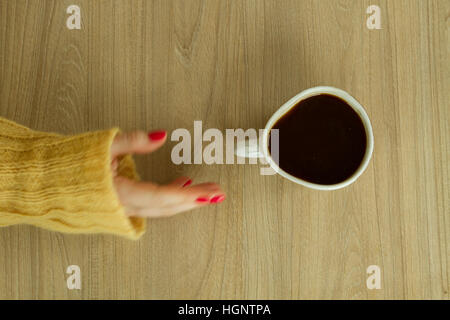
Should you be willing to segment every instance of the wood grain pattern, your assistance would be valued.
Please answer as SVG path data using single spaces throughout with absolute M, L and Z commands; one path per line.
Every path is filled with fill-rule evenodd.
M 70 236 L 23 226 L 0 229 L 0 298 L 9 299 L 153 299 L 188 298 L 243 299 L 449 299 L 450 271 L 449 148 L 449 102 L 450 2 L 446 0 L 319 0 L 236 0 L 96 0 L 1 0 L 0 5 L 0 115 L 37 129 L 69 133 L 119 126 L 125 130 L 160 128 L 193 130 L 193 120 L 203 120 L 203 128 L 262 128 L 274 110 L 300 91 L 316 85 L 332 85 L 348 91 L 365 106 L 374 127 L 375 153 L 367 171 L 353 186 L 336 192 L 317 192 L 293 184 L 277 176 L 260 176 L 258 165 L 176 166 L 170 162 L 171 143 L 154 155 L 137 158 L 140 171 L 144 178 L 164 183 L 182 174 L 194 177 L 195 181 L 220 181 L 229 196 L 224 204 L 164 220 L 152 220 L 142 241 L 132 242 L 109 236 Z M 82 290 L 67 290 L 65 269 L 75 263 L 82 270 Z M 66 8 L 75 3 L 82 9 L 82 30 L 66 29 Z M 375 3 L 382 9 L 382 30 L 366 29 L 366 8 Z M 366 267 L 376 264 L 382 270 L 382 290 L 366 289 Z

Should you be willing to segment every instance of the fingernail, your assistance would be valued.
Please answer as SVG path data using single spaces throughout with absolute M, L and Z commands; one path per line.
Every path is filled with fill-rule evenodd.
M 149 139 L 153 141 L 158 141 L 164 139 L 166 136 L 166 131 L 156 131 L 149 133 Z
M 186 187 L 190 185 L 192 182 L 192 180 L 188 180 L 182 187 Z
M 221 195 L 213 197 L 210 201 L 212 203 L 219 203 L 225 200 L 225 196 L 224 195 Z
M 209 202 L 209 199 L 207 198 L 199 197 L 201 198 L 197 198 L 196 201 L 199 202 L 204 203 L 205 202 Z

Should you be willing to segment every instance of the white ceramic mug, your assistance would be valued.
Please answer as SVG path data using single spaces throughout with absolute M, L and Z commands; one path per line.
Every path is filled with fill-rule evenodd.
M 320 86 L 305 90 L 294 97 L 287 102 L 273 114 L 267 123 L 262 137 L 258 144 L 258 139 L 254 140 L 250 140 L 248 145 L 240 146 L 236 149 L 236 155 L 241 157 L 254 158 L 264 158 L 265 160 L 275 172 L 288 179 L 296 183 L 312 189 L 321 190 L 334 190 L 343 188 L 353 183 L 366 169 L 370 161 L 373 152 L 374 144 L 374 140 L 372 128 L 368 115 L 358 101 L 345 91 L 332 87 L 324 86 Z M 347 179 L 339 183 L 331 185 L 323 185 L 309 182 L 296 177 L 286 172 L 278 166 L 277 162 L 271 156 L 269 149 L 269 136 L 270 131 L 280 118 L 284 115 L 301 101 L 307 98 L 322 94 L 329 94 L 340 98 L 345 101 L 348 105 L 352 107 L 361 119 L 365 129 L 367 141 L 365 154 L 361 163 L 357 170 Z

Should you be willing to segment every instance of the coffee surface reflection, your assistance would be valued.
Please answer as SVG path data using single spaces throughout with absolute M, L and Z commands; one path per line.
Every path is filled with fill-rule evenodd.
M 367 137 L 363 123 L 357 112 L 342 99 L 329 94 L 320 94 L 301 101 L 278 120 L 272 128 L 279 130 L 279 167 L 288 173 L 300 179 L 317 184 L 328 185 L 336 184 L 344 181 L 354 174 L 361 164 L 366 151 Z

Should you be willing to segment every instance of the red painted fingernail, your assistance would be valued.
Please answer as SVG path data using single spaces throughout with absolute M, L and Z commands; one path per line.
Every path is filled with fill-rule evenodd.
M 224 195 L 221 195 L 213 197 L 210 201 L 212 203 L 219 203 L 225 200 L 225 196 Z
M 207 198 L 199 197 L 201 198 L 197 198 L 196 201 L 198 202 L 205 203 L 203 202 L 207 202 L 210 200 Z
M 157 141 L 161 140 L 165 138 L 167 133 L 165 132 L 167 131 L 156 131 L 149 133 L 149 139 L 153 141 Z
M 192 185 L 192 180 L 188 180 L 182 187 L 186 187 L 190 185 L 191 183 Z

